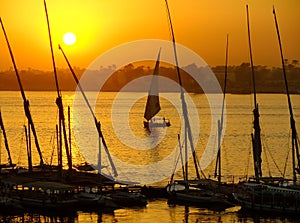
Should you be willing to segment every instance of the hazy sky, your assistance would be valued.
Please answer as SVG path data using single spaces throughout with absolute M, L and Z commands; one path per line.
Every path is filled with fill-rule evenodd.
M 226 34 L 229 33 L 229 65 L 236 65 L 249 60 L 246 19 L 246 4 L 249 4 L 254 65 L 280 66 L 280 57 L 272 10 L 273 5 L 275 6 L 281 34 L 285 58 L 300 60 L 300 0 L 294 0 L 203 0 L 169 0 L 169 5 L 171 12 L 175 34 L 177 42 L 189 48 L 197 53 L 210 65 L 224 65 Z M 143 39 L 156 39 L 171 40 L 165 4 L 165 0 L 131 0 L 127 1 L 121 0 L 62 0 L 48 0 L 47 3 L 57 66 L 67 68 L 66 64 L 56 45 L 61 44 L 73 66 L 86 67 L 98 56 L 104 52 L 118 45 L 131 41 Z M 0 15 L 3 21 L 14 53 L 18 68 L 23 69 L 31 68 L 52 70 L 52 65 L 43 0 L 0 0 Z M 0 40 L 0 70 L 8 69 L 12 66 L 4 37 L 1 29 Z M 63 34 L 69 31 L 75 33 L 78 42 L 71 46 L 63 45 L 62 38 Z

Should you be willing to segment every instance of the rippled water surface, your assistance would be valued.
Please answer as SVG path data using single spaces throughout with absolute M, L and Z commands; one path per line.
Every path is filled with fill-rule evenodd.
M 99 121 L 109 150 L 114 160 L 120 179 L 137 182 L 165 186 L 174 170 L 175 163 L 178 152 L 178 142 L 177 137 L 180 133 L 182 144 L 184 136 L 182 129 L 180 98 L 176 93 L 161 93 L 161 110 L 158 116 L 170 119 L 172 126 L 168 128 L 154 129 L 151 133 L 143 128 L 143 117 L 147 94 L 143 93 L 97 93 L 87 92 L 90 101 L 95 101 L 94 110 Z M 79 212 L 72 216 L 62 217 L 28 213 L 2 216 L 1 221 L 22 222 L 60 222 L 64 221 L 79 222 L 260 222 L 296 222 L 296 219 L 249 215 L 239 212 L 239 206 L 220 213 L 193 207 L 186 208 L 182 206 L 170 207 L 165 199 L 150 201 L 146 208 L 132 208 L 116 210 L 112 213 L 93 213 Z M 235 95 L 227 94 L 226 99 L 226 115 L 223 141 L 222 146 L 222 170 L 223 180 L 233 180 L 238 181 L 239 177 L 253 175 L 253 168 L 251 152 L 251 143 L 253 99 L 251 95 Z M 263 156 L 263 171 L 264 175 L 291 177 L 291 154 L 289 150 L 291 146 L 290 135 L 289 116 L 286 95 L 280 94 L 259 94 L 257 99 L 260 107 L 262 137 L 264 149 Z M 190 94 L 185 97 L 192 102 L 195 109 L 188 109 L 192 130 L 193 138 L 199 161 L 206 165 L 203 171 L 207 176 L 213 175 L 215 163 L 215 150 L 217 146 L 217 133 L 213 130 L 213 115 L 220 115 L 221 105 L 216 105 L 215 111 L 206 96 L 202 94 Z M 73 163 L 78 164 L 87 161 L 96 165 L 98 161 L 98 140 L 97 135 L 92 117 L 84 102 L 80 100 L 80 95 L 74 96 L 74 92 L 62 92 L 67 124 L 67 107 L 70 106 Z M 55 104 L 56 92 L 25 92 L 30 102 L 30 108 L 45 162 L 54 164 L 57 162 L 55 128 L 58 117 L 58 112 Z M 0 96 L 0 104 L 2 115 L 8 138 L 13 161 L 20 166 L 26 166 L 27 162 L 24 129 L 27 122 L 23 109 L 23 102 L 19 92 L 1 91 Z M 291 95 L 297 128 L 300 129 L 300 95 Z M 101 150 L 101 163 L 108 167 L 101 170 L 106 174 L 113 174 L 105 152 Z M 2 136 L 1 137 L 1 163 L 7 162 L 7 157 Z M 38 155 L 33 144 L 33 164 L 39 164 Z M 174 177 L 179 178 L 181 173 L 179 167 Z M 190 174 L 193 178 L 196 174 L 191 170 Z M 65 158 L 64 165 L 68 164 Z

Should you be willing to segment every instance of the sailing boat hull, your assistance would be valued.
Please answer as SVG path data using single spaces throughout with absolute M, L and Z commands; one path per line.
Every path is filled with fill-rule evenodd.
M 279 186 L 275 186 L 265 185 L 258 183 L 245 183 L 241 191 L 240 189 L 237 193 L 233 193 L 234 197 L 244 210 L 260 211 L 261 212 L 275 213 L 299 215 L 300 213 L 300 190 L 287 187 Z
M 230 207 L 234 206 L 235 205 L 225 200 L 222 194 L 213 194 L 199 193 L 194 191 L 188 190 L 190 191 L 180 192 L 173 192 L 170 197 L 168 201 L 169 204 L 174 204 L 192 206 L 204 207 L 216 210 L 224 210 Z
M 227 196 L 223 194 L 219 193 L 215 193 L 209 190 L 205 190 L 197 188 L 190 187 L 187 189 L 181 189 L 179 188 L 184 188 L 184 185 L 180 185 L 177 184 L 173 185 L 169 185 L 168 188 L 168 192 L 169 196 L 168 203 L 170 204 L 174 204 L 192 206 L 204 207 L 219 211 L 227 209 L 227 208 L 235 206 L 236 205 L 231 202 L 230 202 Z
M 171 125 L 169 120 L 165 120 L 161 122 L 157 122 L 149 121 L 151 122 L 147 121 L 144 121 L 144 128 L 150 129 L 151 128 L 167 127 L 170 127 Z

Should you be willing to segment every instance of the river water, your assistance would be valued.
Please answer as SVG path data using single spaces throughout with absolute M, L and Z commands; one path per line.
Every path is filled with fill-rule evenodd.
M 154 129 L 150 132 L 143 128 L 143 117 L 146 101 L 146 93 L 122 93 L 104 92 L 98 93 L 88 92 L 87 95 L 92 105 L 96 116 L 100 122 L 104 137 L 118 174 L 116 179 L 122 181 L 138 182 L 141 184 L 165 186 L 169 180 L 175 168 L 176 159 L 179 153 L 177 137 L 179 133 L 184 146 L 180 98 L 177 93 L 160 93 L 161 110 L 158 115 L 171 120 L 171 127 Z M 222 212 L 216 212 L 201 208 L 177 206 L 169 206 L 165 199 L 150 200 L 146 208 L 129 208 L 116 210 L 112 213 L 96 213 L 78 212 L 73 216 L 50 216 L 46 214 L 28 213 L 4 215 L 0 216 L 1 222 L 159 222 L 260 222 L 297 222 L 296 218 L 261 216 L 241 212 L 239 207 L 235 207 Z M 227 94 L 226 99 L 226 107 L 222 146 L 222 169 L 223 181 L 233 180 L 236 182 L 242 177 L 253 175 L 253 167 L 251 149 L 252 118 L 253 100 L 252 95 L 239 95 Z M 259 104 L 263 146 L 264 150 L 262 154 L 264 175 L 291 177 L 291 147 L 289 117 L 286 94 L 258 94 L 257 99 Z M 206 177 L 210 177 L 214 172 L 217 143 L 216 122 L 221 113 L 221 103 L 212 96 L 201 94 L 190 94 L 186 96 L 195 149 L 203 171 Z M 70 106 L 70 117 L 73 164 L 79 164 L 85 161 L 97 165 L 98 159 L 98 139 L 92 117 L 84 101 L 75 92 L 62 92 L 67 127 L 68 126 L 67 107 Z M 56 92 L 26 92 L 26 96 L 30 103 L 30 109 L 45 163 L 57 164 L 55 128 L 58 118 L 58 112 L 55 104 Z M 20 166 L 27 166 L 27 161 L 24 128 L 27 122 L 23 109 L 21 93 L 12 91 L 1 91 L 0 96 L 0 106 L 13 161 Z M 291 95 L 294 114 L 297 128 L 300 129 L 300 95 Z M 102 145 L 101 154 L 102 173 L 113 176 L 113 170 Z M 7 157 L 3 140 L 1 135 L 1 163 L 6 163 Z M 33 144 L 33 164 L 39 164 L 39 158 Z M 181 171 L 178 165 L 174 176 L 179 179 Z M 191 178 L 196 176 L 192 169 L 190 173 Z M 64 157 L 64 166 L 67 166 L 67 159 Z

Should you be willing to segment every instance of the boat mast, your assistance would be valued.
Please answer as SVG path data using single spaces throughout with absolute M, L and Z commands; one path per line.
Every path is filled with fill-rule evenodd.
M 32 154 L 31 147 L 30 132 L 30 125 L 28 125 L 28 131 L 26 125 L 24 125 L 25 136 L 26 140 L 27 158 L 28 158 L 28 170 L 31 171 L 32 171 Z
M 175 37 L 172 23 L 171 18 L 171 16 L 167 0 L 165 0 L 168 16 L 171 32 L 173 45 L 176 68 L 178 79 L 180 86 L 181 100 L 182 108 L 185 124 L 184 129 L 185 127 L 185 132 L 187 132 L 187 135 L 190 145 L 194 161 L 194 164 L 196 172 L 197 178 L 200 179 L 200 176 L 198 168 L 196 153 L 194 146 L 193 141 L 190 124 L 189 122 L 187 106 L 185 100 L 183 88 L 182 81 L 180 73 L 180 69 L 179 67 L 177 54 Z M 185 171 L 187 176 L 187 168 Z
M 100 121 L 98 121 L 92 108 L 85 94 L 77 77 L 73 69 L 64 52 L 60 45 L 59 44 L 59 49 L 60 49 L 67 63 L 70 70 L 77 85 L 80 90 L 83 97 L 94 119 L 94 121 L 98 134 L 98 135 L 101 140 L 108 157 L 110 163 L 112 167 L 113 172 L 115 177 L 119 175 L 118 174 L 117 171 L 110 154 L 105 140 L 103 134 L 101 130 L 101 125 Z
M 297 179 L 296 173 L 300 174 L 300 161 L 299 152 L 298 137 L 295 122 L 290 95 L 289 91 L 287 78 L 283 53 L 282 48 L 280 35 L 279 28 L 276 16 L 275 8 L 273 6 L 273 12 L 274 18 L 277 34 L 280 51 L 282 66 L 283 73 L 285 84 L 287 98 L 290 116 L 290 126 L 292 130 L 292 154 L 293 174 L 293 182 L 296 183 Z M 296 157 L 298 162 L 296 168 Z
M 28 123 L 34 136 L 35 142 L 36 147 L 39 155 L 40 161 L 40 165 L 43 166 L 44 164 L 43 159 L 38 140 L 36 132 L 34 125 L 29 107 L 29 100 L 27 99 L 26 98 L 25 94 L 21 81 L 18 70 L 16 64 L 11 47 L 9 43 L 7 35 L 1 18 L 0 17 L 0 21 L 4 35 L 6 40 L 10 55 L 14 68 L 17 79 L 21 93 L 23 101 L 24 109 L 25 114 L 28 120 Z
M 186 179 L 185 170 L 184 161 L 182 151 L 182 147 L 180 139 L 180 134 L 178 134 L 178 143 L 180 155 L 181 164 L 182 170 L 182 174 L 184 178 L 184 181 L 187 182 L 188 182 L 188 179 Z M 174 176 L 174 173 L 173 174 Z
M 70 153 L 68 144 L 68 140 L 66 130 L 65 120 L 64 111 L 63 105 L 61 92 L 59 87 L 57 74 L 54 56 L 51 36 L 49 19 L 47 9 L 46 0 L 44 0 L 44 5 L 47 22 L 48 32 L 50 45 L 52 60 L 53 69 L 54 73 L 55 80 L 57 93 L 56 105 L 58 106 L 59 114 L 59 125 L 60 149 L 61 150 L 62 145 L 61 126 L 62 128 L 65 145 L 66 152 L 68 163 L 68 167 L 70 171 L 72 168 L 72 159 Z M 59 167 L 61 170 L 62 166 L 62 163 L 59 163 Z M 61 156 L 59 160 L 62 160 Z M 60 153 L 60 157 L 61 155 L 63 153 Z
M 227 79 L 228 61 L 228 35 L 227 33 L 226 41 L 226 45 L 225 62 L 225 68 L 224 83 L 223 96 L 222 107 L 221 118 L 222 119 L 218 120 L 218 150 L 216 163 L 215 174 L 215 178 L 218 173 L 218 183 L 221 184 L 221 140 L 223 125 L 223 120 L 225 103 L 226 89 L 227 83 Z
M 249 14 L 248 9 L 248 5 L 246 5 L 247 17 L 248 38 L 249 46 L 250 59 L 251 69 L 252 78 L 253 92 L 254 105 L 255 107 L 253 111 L 254 119 L 253 123 L 254 133 L 251 134 L 252 142 L 253 153 L 254 163 L 254 168 L 256 181 L 258 182 L 261 176 L 262 176 L 261 163 L 262 162 L 261 157 L 262 150 L 261 135 L 260 130 L 259 113 L 259 109 L 256 97 L 256 87 L 254 69 L 252 54 L 251 40 L 250 33 Z
M 71 132 L 72 134 L 71 129 L 71 110 L 69 105 L 68 108 L 68 125 L 69 141 L 69 154 L 72 159 L 72 136 Z
M 8 156 L 8 161 L 10 166 L 14 166 L 13 165 L 12 161 L 9 147 L 7 138 L 6 133 L 4 126 L 4 124 L 2 119 L 1 108 L 0 110 L 0 125 L 4 139 L 5 148 L 6 148 Z

